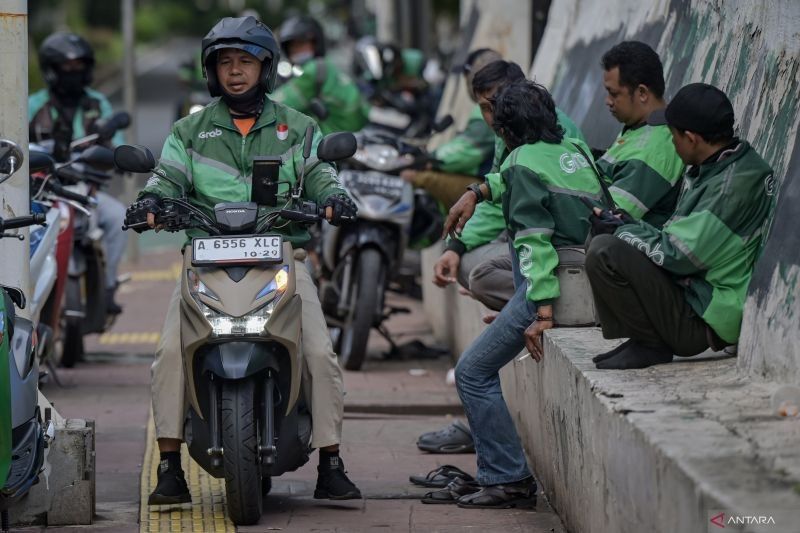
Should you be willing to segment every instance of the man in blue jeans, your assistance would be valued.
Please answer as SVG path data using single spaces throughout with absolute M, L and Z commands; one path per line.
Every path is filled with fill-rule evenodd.
M 554 270 L 558 265 L 557 246 L 581 245 L 588 234 L 587 210 L 580 197 L 597 201 L 601 196 L 600 186 L 586 157 L 589 148 L 579 139 L 567 139 L 557 121 L 554 102 L 546 89 L 532 82 L 524 81 L 502 88 L 494 100 L 494 128 L 511 151 L 497 173 L 487 175 L 485 183 L 471 187 L 450 210 L 444 229 L 459 231 L 471 216 L 477 203 L 483 200 L 501 200 L 511 251 L 516 292 L 497 317 L 462 355 L 456 367 L 456 385 L 472 429 L 477 455 L 478 472 L 475 486 L 456 481 L 442 491 L 427 494 L 428 503 L 454 501 L 464 508 L 505 508 L 535 504 L 536 484 L 530 471 L 518 436 L 501 391 L 499 370 L 526 347 L 537 362 L 542 359 L 541 333 L 554 325 L 552 302 L 561 294 Z

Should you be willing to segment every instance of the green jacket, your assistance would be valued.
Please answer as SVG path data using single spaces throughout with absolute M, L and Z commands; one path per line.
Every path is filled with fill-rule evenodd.
M 498 172 L 485 176 L 492 201 L 500 200 L 507 229 L 519 259 L 521 272 L 528 282 L 526 297 L 539 305 L 549 304 L 560 295 L 559 284 L 554 272 L 559 262 L 555 246 L 582 245 L 585 241 L 589 228 L 586 206 L 581 202 L 580 196 L 598 201 L 602 191 L 590 164 L 570 142 L 577 142 L 588 154 L 588 146 L 576 139 L 564 140 L 558 144 L 542 142 L 520 146 L 510 153 Z
M 55 106 L 51 105 L 51 98 L 47 89 L 42 89 L 28 96 L 28 118 L 31 142 L 36 142 L 50 138 L 53 126 L 58 117 L 58 111 Z M 86 136 L 86 129 L 97 120 L 101 118 L 107 118 L 113 114 L 112 106 L 103 94 L 89 88 L 85 90 L 87 97 L 78 108 L 73 119 L 73 140 Z M 112 141 L 114 145 L 124 144 L 124 138 L 121 131 L 117 131 Z
M 261 115 L 245 138 L 233 124 L 228 108 L 225 103 L 217 99 L 198 112 L 183 118 L 174 124 L 162 150 L 159 168 L 184 188 L 191 203 L 213 217 L 213 209 L 216 203 L 250 201 L 251 196 L 253 156 L 281 156 L 283 163 L 280 169 L 278 193 L 283 195 L 295 183 L 303 165 L 302 153 L 305 131 L 308 125 L 313 125 L 315 130 L 312 153 L 306 168 L 303 196 L 320 204 L 333 194 L 347 194 L 340 184 L 335 170 L 330 164 L 319 162 L 313 155 L 322 136 L 315 122 L 310 118 L 284 105 L 267 100 Z M 162 197 L 177 197 L 180 193 L 173 184 L 154 174 L 139 195 L 152 194 Z M 289 223 L 284 226 L 271 230 L 281 234 L 297 248 L 308 242 L 309 234 L 303 225 Z M 280 200 L 278 207 L 260 206 L 259 219 L 280 208 Z M 281 124 L 288 125 L 288 136 L 282 140 L 277 128 Z M 186 231 L 189 238 L 205 234 L 200 229 Z
M 647 254 L 653 262 L 673 275 L 684 288 L 688 302 L 696 313 L 725 341 L 735 343 L 739 336 L 746 293 L 760 246 L 763 229 L 771 207 L 771 200 L 768 190 L 773 170 L 747 142 L 741 142 L 736 148 L 725 152 L 716 160 L 688 169 L 674 215 L 659 229 L 644 221 L 620 227 L 615 235 Z
M 302 113 L 311 114 L 311 101 L 315 98 L 319 98 L 330 113 L 325 120 L 318 121 L 323 134 L 339 131 L 358 131 L 366 125 L 368 120 L 369 105 L 362 97 L 360 92 L 352 79 L 338 69 L 329 58 L 315 58 L 302 65 L 302 74 L 289 80 L 272 94 L 273 100 L 284 104 Z
M 432 155 L 439 161 L 438 168 L 444 172 L 478 176 L 483 163 L 489 163 L 495 151 L 496 137 L 492 130 L 483 119 L 479 106 L 476 105 L 471 112 L 465 129 L 448 142 L 438 147 Z
M 610 191 L 616 204 L 638 220 L 642 219 L 654 226 L 661 227 L 673 213 L 680 189 L 680 183 L 684 170 L 684 164 L 676 153 L 668 125 L 658 126 L 643 125 L 635 128 L 625 128 L 597 164 L 598 168 L 606 177 L 610 185 Z
M 457 240 L 451 239 L 448 243 L 448 248 L 453 250 L 460 254 L 492 241 L 506 228 L 501 202 L 497 201 L 484 201 L 477 206 L 473 215 L 464 227 L 462 233 Z M 558 108 L 556 110 L 559 123 L 565 131 L 565 141 L 576 139 L 585 143 L 582 132 L 566 114 Z M 499 136 L 495 136 L 495 147 L 493 164 L 490 172 L 498 172 L 503 162 L 507 157 L 509 152 L 504 142 Z

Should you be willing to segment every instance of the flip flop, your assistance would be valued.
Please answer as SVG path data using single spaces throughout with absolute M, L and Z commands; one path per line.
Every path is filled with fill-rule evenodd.
M 461 497 L 477 492 L 482 488 L 475 481 L 466 481 L 461 478 L 456 478 L 445 487 L 439 490 L 426 493 L 421 500 L 422 503 L 429 504 L 454 504 L 458 502 Z
M 468 482 L 474 482 L 474 478 L 462 470 L 452 465 L 443 465 L 431 471 L 426 476 L 414 475 L 409 477 L 410 482 L 424 487 L 437 488 L 445 488 L 452 482 L 459 479 Z
M 457 453 L 474 453 L 474 443 L 470 429 L 463 421 L 457 420 L 449 426 L 440 430 L 423 434 L 418 438 L 417 445 L 420 450 L 432 453 L 448 454 Z

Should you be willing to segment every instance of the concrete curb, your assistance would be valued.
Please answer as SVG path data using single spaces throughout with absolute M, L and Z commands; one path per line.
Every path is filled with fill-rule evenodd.
M 772 416 L 769 401 L 775 385 L 749 383 L 735 372 L 735 359 L 708 355 L 636 371 L 596 371 L 590 357 L 616 344 L 602 339 L 598 329 L 561 329 L 546 333 L 545 360 L 540 365 L 529 359 L 508 364 L 501 373 L 504 392 L 532 465 L 543 482 L 547 497 L 570 531 L 583 532 L 708 532 L 711 517 L 720 512 L 736 516 L 765 515 L 784 522 L 767 531 L 792 531 L 800 517 L 800 447 L 800 421 Z

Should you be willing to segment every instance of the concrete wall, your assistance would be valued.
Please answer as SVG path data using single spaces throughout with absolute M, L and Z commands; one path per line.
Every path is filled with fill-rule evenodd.
M 619 41 L 630 39 L 645 41 L 659 52 L 665 67 L 668 98 L 686 83 L 703 81 L 717 85 L 728 93 L 736 110 L 738 135 L 751 142 L 774 168 L 779 199 L 770 236 L 755 274 L 746 307 L 740 346 L 739 367 L 755 376 L 790 382 L 800 382 L 800 232 L 800 212 L 797 207 L 800 196 L 800 146 L 797 135 L 800 112 L 800 4 L 795 0 L 777 0 L 766 3 L 757 0 L 721 1 L 679 1 L 634 2 L 630 0 L 562 0 L 553 2 L 543 42 L 532 69 L 532 75 L 552 90 L 557 102 L 583 129 L 592 147 L 607 147 L 620 127 L 604 107 L 599 61 L 604 51 Z

